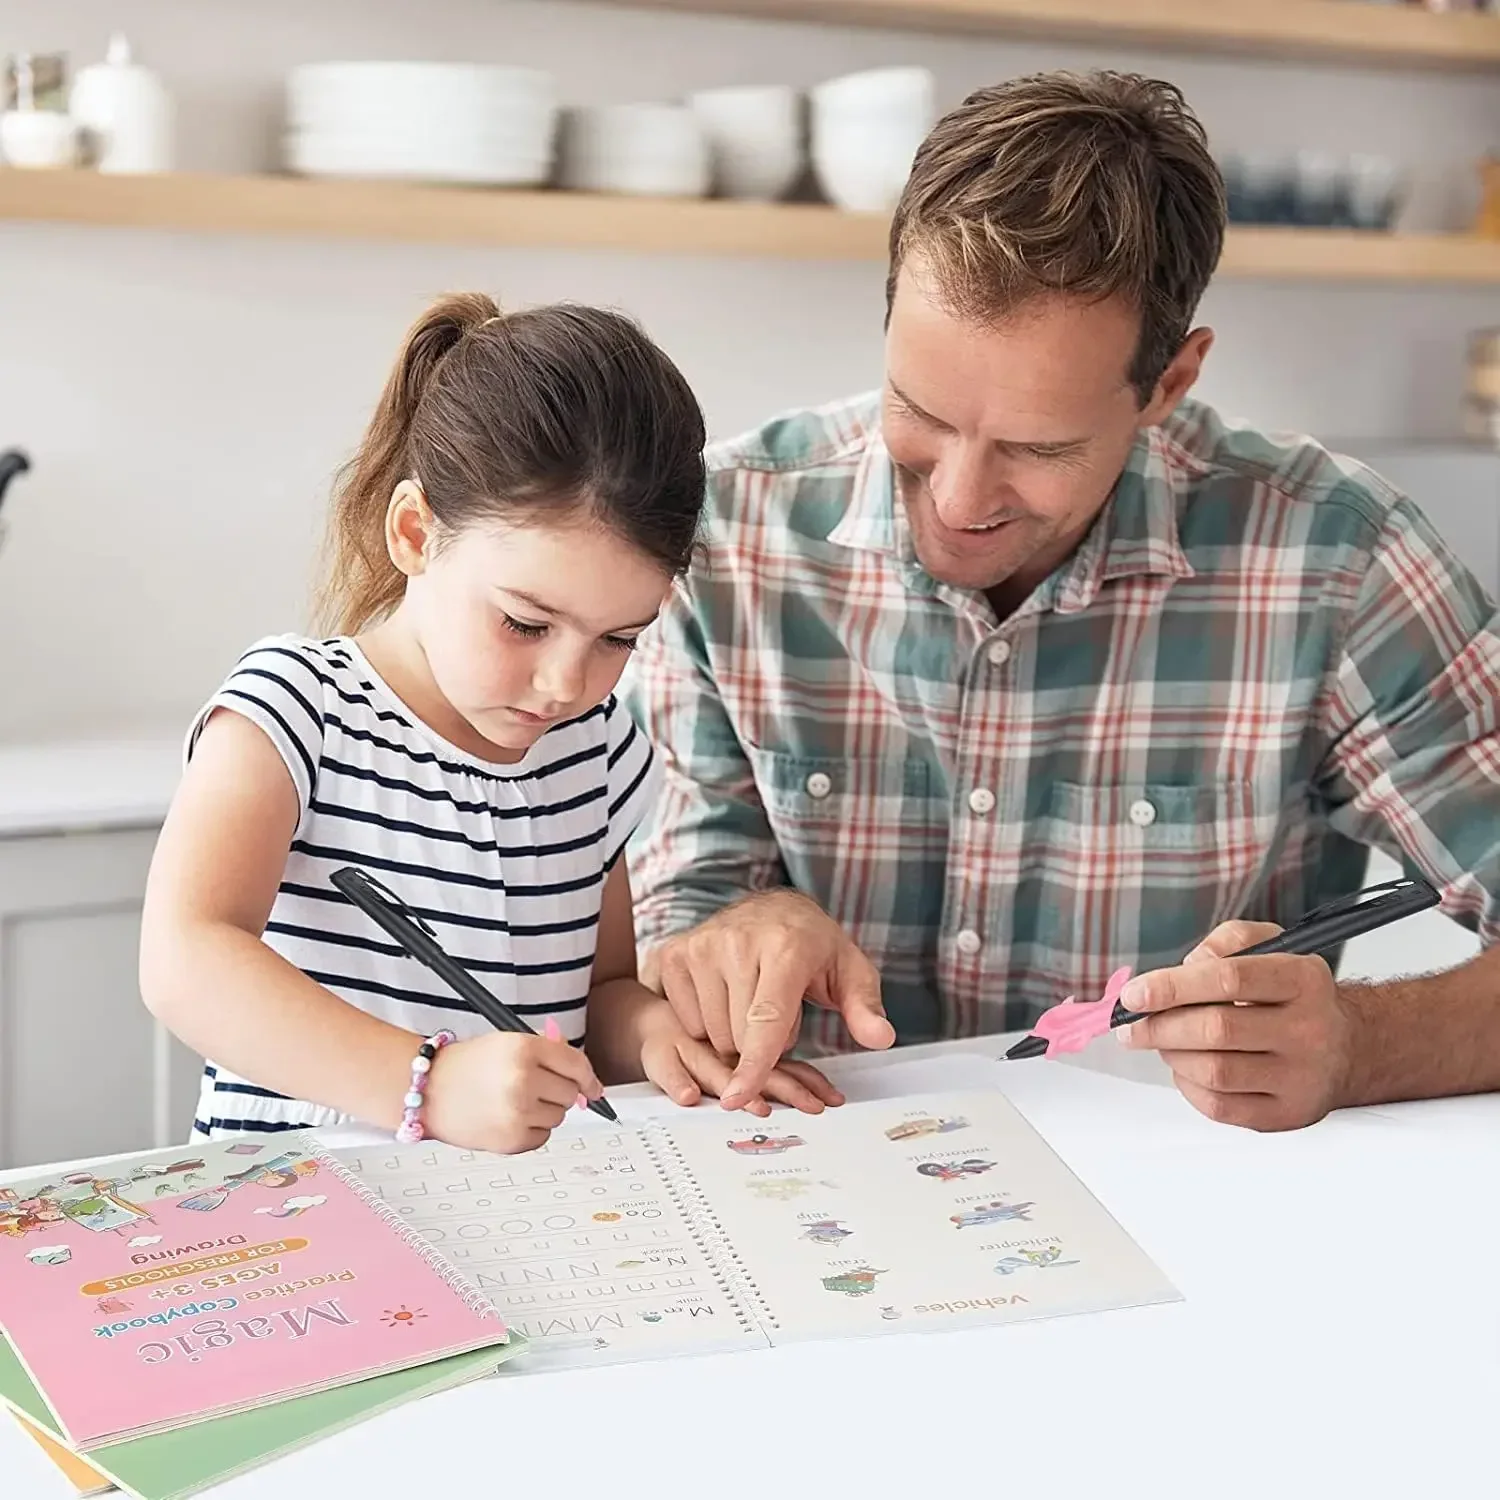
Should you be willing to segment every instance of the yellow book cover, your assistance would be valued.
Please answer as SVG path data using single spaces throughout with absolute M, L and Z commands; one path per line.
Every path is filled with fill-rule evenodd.
M 32 1438 L 72 1486 L 80 1497 L 99 1495 L 113 1490 L 114 1486 L 104 1474 L 17 1412 L 12 1412 L 13 1416 L 22 1429 Z

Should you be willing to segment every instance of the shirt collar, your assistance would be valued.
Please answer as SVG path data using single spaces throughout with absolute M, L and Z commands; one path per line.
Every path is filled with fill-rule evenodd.
M 1104 583 L 1137 574 L 1184 578 L 1195 573 L 1181 546 L 1178 529 L 1179 508 L 1185 483 L 1199 474 L 1199 466 L 1157 426 L 1139 433 L 1109 502 L 1073 556 L 1054 574 L 1056 607 L 1063 613 L 1077 612 L 1091 603 Z
M 1138 436 L 1111 498 L 1075 553 L 1040 587 L 1041 602 L 1067 614 L 1087 607 L 1105 582 L 1136 574 L 1152 574 L 1178 578 L 1193 576 L 1194 570 L 1181 547 L 1177 528 L 1182 486 L 1197 476 L 1201 466 L 1159 428 L 1149 428 Z M 897 503 L 891 459 L 878 429 L 873 429 L 854 473 L 848 507 L 829 535 L 830 542 L 856 550 L 881 553 L 898 562 L 912 587 L 934 595 L 942 589 L 917 562 L 903 508 Z

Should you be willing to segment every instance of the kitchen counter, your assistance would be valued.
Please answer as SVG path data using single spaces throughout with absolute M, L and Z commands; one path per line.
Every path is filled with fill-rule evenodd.
M 182 739 L 161 737 L 0 745 L 0 838 L 158 825 L 163 819 L 180 776 Z

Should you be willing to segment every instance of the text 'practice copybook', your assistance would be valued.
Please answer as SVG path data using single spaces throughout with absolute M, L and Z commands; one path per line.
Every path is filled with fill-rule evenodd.
M 796 1340 L 981 1325 L 1177 1300 L 1179 1295 L 1155 1265 L 1001 1094 L 954 1093 L 841 1106 L 816 1117 L 780 1112 L 767 1122 L 710 1110 L 629 1128 L 557 1136 L 543 1150 L 505 1159 L 433 1144 L 338 1152 L 350 1169 L 501 1309 L 509 1324 L 532 1341 L 525 1369 L 766 1346 Z
M 51 1409 L 69 1445 L 78 1451 L 394 1371 L 507 1341 L 506 1324 L 492 1305 L 306 1135 L 213 1142 L 119 1159 L 63 1174 L 0 1185 L 0 1324 Z

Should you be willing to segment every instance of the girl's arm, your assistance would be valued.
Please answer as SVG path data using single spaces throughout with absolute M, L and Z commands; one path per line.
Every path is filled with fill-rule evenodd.
M 314 982 L 260 940 L 282 876 L 298 816 L 297 793 L 282 759 L 263 732 L 240 714 L 222 708 L 213 713 L 198 740 L 153 856 L 144 904 L 140 961 L 140 989 L 150 1011 L 191 1048 L 263 1087 L 328 1106 L 392 1130 L 400 1122 L 412 1061 L 421 1037 L 363 1013 Z
M 641 1056 L 646 1034 L 653 1024 L 667 1024 L 671 1019 L 666 1002 L 638 981 L 632 899 L 625 858 L 623 852 L 606 878 L 601 906 L 594 966 L 586 1016 L 586 1049 L 600 1079 L 608 1085 L 641 1082 L 646 1076 Z

